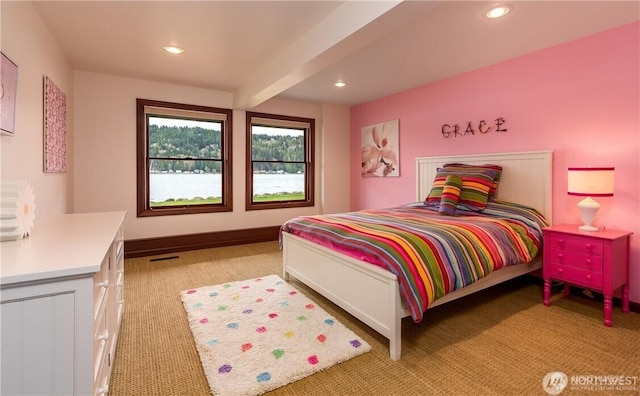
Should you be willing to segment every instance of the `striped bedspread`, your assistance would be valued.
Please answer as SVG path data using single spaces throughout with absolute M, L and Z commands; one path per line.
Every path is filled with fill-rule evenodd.
M 425 206 L 422 202 L 387 209 L 367 210 L 337 214 L 296 217 L 282 225 L 281 231 L 294 234 L 350 256 L 385 268 L 398 277 L 401 294 L 415 322 L 421 322 L 424 313 L 435 300 L 455 290 L 466 286 L 503 267 L 528 262 L 534 258 L 542 244 L 542 228 L 548 224 L 541 214 L 529 207 L 507 202 L 492 201 L 483 212 L 456 212 L 456 216 L 441 216 L 437 208 Z

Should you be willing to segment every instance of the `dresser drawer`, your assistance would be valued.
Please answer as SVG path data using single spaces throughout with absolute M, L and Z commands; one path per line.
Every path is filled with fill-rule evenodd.
M 118 327 L 122 318 L 124 307 L 125 296 L 124 295 L 124 270 L 120 270 L 118 273 L 118 279 L 116 285 L 116 295 L 115 299 L 116 309 L 116 315 L 115 320 Z
M 100 369 L 98 375 L 94 384 L 94 396 L 105 396 L 108 394 L 109 386 L 109 376 L 108 374 L 109 370 L 107 362 L 104 360 L 100 366 Z M 106 361 L 106 355 L 105 358 Z
M 103 305 L 105 296 L 109 285 L 109 266 L 112 255 L 108 252 L 104 258 L 101 264 L 100 270 L 94 274 L 93 279 L 94 286 L 93 290 L 94 312 L 94 320 L 97 319 L 97 315 L 100 308 Z
M 94 322 L 98 323 L 99 317 L 105 309 L 105 306 L 108 305 L 107 297 L 108 293 L 108 288 L 105 284 L 106 280 L 97 280 L 94 276 Z
M 120 301 L 124 300 L 124 271 L 118 271 L 117 276 L 117 280 L 115 285 L 116 293 L 116 302 L 120 302 Z
M 552 234 L 550 240 L 550 248 L 553 249 L 565 250 L 585 254 L 601 256 L 603 255 L 603 242 L 593 238 L 576 236 L 558 235 Z
M 558 280 L 565 281 L 569 283 L 583 286 L 589 288 L 601 290 L 603 283 L 603 276 L 601 272 L 593 272 L 573 267 L 550 263 L 547 265 L 546 274 L 551 278 Z
M 584 254 L 566 250 L 550 249 L 548 256 L 549 261 L 552 263 L 575 267 L 583 270 L 602 272 L 603 270 L 603 257 L 601 256 Z
M 110 337 L 109 331 L 108 314 L 106 307 L 104 307 L 99 312 L 98 318 L 95 323 L 94 328 L 93 339 L 94 373 L 94 385 L 100 377 L 104 360 L 107 353 L 109 337 Z

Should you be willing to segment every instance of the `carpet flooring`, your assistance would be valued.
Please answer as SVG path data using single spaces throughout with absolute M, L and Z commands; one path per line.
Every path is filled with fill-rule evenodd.
M 274 395 L 547 395 L 542 386 L 543 378 L 550 372 L 564 372 L 569 378 L 588 379 L 597 376 L 623 376 L 637 381 L 635 388 L 592 391 L 568 385 L 561 395 L 628 395 L 640 393 L 640 313 L 622 314 L 617 306 L 613 314 L 614 327 L 608 328 L 602 324 L 602 306 L 599 302 L 577 297 L 563 298 L 561 293 L 553 293 L 550 308 L 542 304 L 541 282 L 536 278 L 525 276 L 430 310 L 419 325 L 406 317 L 402 323 L 402 359 L 395 362 L 389 359 L 388 340 L 296 280 L 291 284 L 364 339 L 374 349 L 370 352 L 268 393 Z M 177 259 L 150 261 L 163 256 L 126 259 L 125 264 L 125 310 L 109 390 L 110 395 L 210 395 L 209 389 L 179 295 L 180 291 L 190 288 L 281 273 L 281 253 L 276 242 L 182 252 Z

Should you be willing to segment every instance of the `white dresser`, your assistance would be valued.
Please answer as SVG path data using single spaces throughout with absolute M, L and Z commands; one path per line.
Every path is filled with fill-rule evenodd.
M 107 212 L 63 215 L 37 218 L 30 236 L 21 240 L 0 243 L 0 395 L 94 395 L 107 394 L 109 381 L 124 305 L 124 247 L 123 224 L 126 212 Z

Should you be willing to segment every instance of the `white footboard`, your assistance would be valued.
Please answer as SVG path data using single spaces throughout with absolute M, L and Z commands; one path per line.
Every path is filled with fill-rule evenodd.
M 371 264 L 365 263 L 288 233 L 283 233 L 283 278 L 288 281 L 290 274 L 354 316 L 382 335 L 389 339 L 390 356 L 394 361 L 401 358 L 401 318 L 411 315 L 403 306 L 396 275 Z M 528 263 L 506 267 L 492 273 L 469 286 L 452 292 L 434 302 L 430 307 L 432 308 L 528 273 L 541 267 L 541 256 Z
M 283 277 L 286 281 L 292 275 L 390 340 L 390 355 L 393 360 L 398 360 L 401 355 L 401 318 L 409 315 L 402 307 L 398 284 L 396 276 L 389 272 L 370 264 L 362 263 L 356 260 L 290 234 L 284 233 L 283 238 Z

